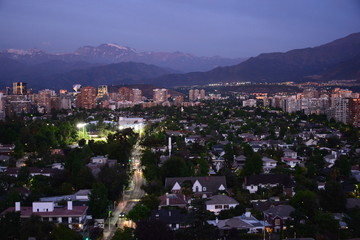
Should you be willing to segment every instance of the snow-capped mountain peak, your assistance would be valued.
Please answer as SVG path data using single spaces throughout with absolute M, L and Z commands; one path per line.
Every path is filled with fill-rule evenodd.
M 122 50 L 133 50 L 131 48 L 127 47 L 112 43 L 106 43 L 108 44 L 104 44 L 110 47 L 112 47 Z

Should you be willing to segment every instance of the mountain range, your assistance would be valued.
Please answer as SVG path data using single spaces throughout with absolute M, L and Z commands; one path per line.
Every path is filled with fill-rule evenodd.
M 48 88 L 56 89 L 63 88 L 69 88 L 76 83 L 95 86 L 102 84 L 113 85 L 148 84 L 165 87 L 206 84 L 212 83 L 245 81 L 258 82 L 277 82 L 292 81 L 296 82 L 353 79 L 360 80 L 360 33 L 355 33 L 345 37 L 317 47 L 292 50 L 284 53 L 264 53 L 235 65 L 223 67 L 217 67 L 211 70 L 203 72 L 192 72 L 183 74 L 176 70 L 137 62 L 130 62 L 136 57 L 144 56 L 142 59 L 155 59 L 159 62 L 164 62 L 163 66 L 172 64 L 182 58 L 198 61 L 205 58 L 197 58 L 187 54 L 179 53 L 137 53 L 134 49 L 113 44 L 104 44 L 97 47 L 82 47 L 73 53 L 65 54 L 49 54 L 39 50 L 18 50 L 10 49 L 0 52 L 0 87 L 9 86 L 15 81 L 23 81 L 28 83 L 29 87 L 37 89 Z
M 249 59 L 237 65 L 225 67 L 219 67 L 206 72 L 196 72 L 184 74 L 175 74 L 167 75 L 151 80 L 154 82 L 162 82 L 164 86 L 206 84 L 220 82 L 236 82 L 240 81 L 263 82 L 277 82 L 292 81 L 296 82 L 313 81 L 339 80 L 346 79 L 355 79 L 360 80 L 360 33 L 355 33 L 348 36 L 320 46 L 312 48 L 298 49 L 282 53 L 266 53 Z
M 126 62 L 136 62 L 159 66 L 159 67 L 170 68 L 180 72 L 203 71 L 207 71 L 219 66 L 228 66 L 240 63 L 247 59 L 243 58 L 239 58 L 233 59 L 217 57 L 198 57 L 188 53 L 176 52 L 171 53 L 167 52 L 138 52 L 132 48 L 111 43 L 106 44 L 102 44 L 96 47 L 92 46 L 84 46 L 71 53 L 60 53 L 52 54 L 36 49 L 25 50 L 13 49 L 7 49 L 0 52 L 0 57 L 9 58 L 27 64 L 37 64 L 52 61 L 61 61 L 69 63 L 86 62 L 96 64 L 108 64 Z

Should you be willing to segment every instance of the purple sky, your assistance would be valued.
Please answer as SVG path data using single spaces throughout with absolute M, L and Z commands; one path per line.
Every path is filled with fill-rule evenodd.
M 355 32 L 360 32 L 360 0 L 355 0 L 0 0 L 0 49 L 13 48 L 27 49 L 32 48 L 38 48 L 53 52 L 70 52 L 84 45 L 91 45 L 95 46 L 105 43 L 117 43 L 121 45 L 133 47 L 139 51 L 180 51 L 202 56 L 245 57 L 255 56 L 263 52 L 286 51 L 297 48 L 311 47 L 320 45 Z

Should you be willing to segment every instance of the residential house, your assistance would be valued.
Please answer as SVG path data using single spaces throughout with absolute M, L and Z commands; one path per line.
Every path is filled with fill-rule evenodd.
M 202 137 L 199 135 L 191 135 L 187 137 L 185 137 L 185 143 L 187 144 L 196 143 L 200 143 L 202 141 Z
M 10 156 L 10 154 L 14 151 L 15 147 L 15 144 L 0 144 L 0 155 L 5 155 Z
M 332 153 L 325 156 L 324 157 L 325 163 L 326 161 L 329 165 L 329 167 L 332 167 L 335 163 L 335 162 L 337 159 L 337 154 L 336 152 L 332 152 Z
M 181 228 L 186 228 L 187 226 L 186 224 L 187 214 L 183 213 L 181 210 L 177 209 L 161 209 L 159 210 L 154 210 L 152 211 L 150 219 L 154 220 L 158 220 L 162 222 L 167 225 L 170 229 L 175 230 L 177 230 Z
M 297 157 L 297 152 L 294 151 L 290 149 L 286 148 L 282 151 L 284 152 L 284 157 L 287 158 L 291 158 L 296 159 Z
M 263 157 L 262 159 L 263 165 L 263 169 L 264 173 L 269 173 L 271 170 L 272 169 L 276 168 L 277 164 L 277 161 L 273 159 L 267 157 Z
M 166 194 L 159 197 L 160 202 L 159 207 L 159 208 L 171 206 L 172 207 L 177 207 L 184 208 L 186 207 L 188 203 L 186 197 L 186 196 L 179 192 L 177 193 L 166 193 Z
M 282 162 L 283 162 L 288 166 L 291 168 L 294 168 L 296 165 L 301 163 L 301 160 L 295 159 L 296 158 L 286 157 L 282 157 Z
M 318 141 L 313 139 L 310 139 L 304 142 L 304 144 L 308 147 L 312 146 L 316 146 L 318 143 Z
M 47 221 L 57 223 L 61 223 L 67 226 L 72 229 L 81 231 L 85 229 L 87 223 L 86 219 L 87 206 L 73 206 L 73 201 L 68 201 L 66 206 L 60 207 L 56 206 L 54 202 L 33 202 L 31 207 L 22 207 L 20 202 L 16 202 L 14 207 L 10 207 L 8 208 L 0 214 L 2 216 L 9 212 L 20 212 L 20 218 L 25 219 L 30 218 L 32 214 L 40 216 L 43 221 Z
M 230 197 L 226 195 L 215 195 L 211 197 L 205 202 L 206 208 L 206 209 L 217 214 L 221 211 L 224 210 L 229 210 L 230 208 L 234 208 L 239 204 L 237 201 Z
M 265 221 L 261 221 L 252 216 L 250 212 L 246 212 L 245 214 L 228 219 L 220 220 L 219 221 L 218 219 L 206 221 L 210 224 L 215 226 L 220 230 L 220 234 L 222 235 L 226 235 L 226 232 L 232 229 L 243 230 L 244 230 L 248 233 L 259 233 L 263 232 L 264 228 L 268 228 L 272 226 L 269 223 Z
M 288 205 L 276 205 L 278 206 L 273 206 L 271 207 L 267 210 L 263 212 L 266 220 L 270 223 L 272 227 L 274 232 L 280 232 L 280 231 L 284 226 L 287 220 L 291 220 L 292 219 L 290 215 L 295 209 L 292 206 Z
M 54 196 L 48 197 L 44 197 L 40 198 L 40 201 L 43 202 L 52 202 L 69 201 L 80 201 L 84 202 L 89 201 L 89 196 L 91 192 L 91 190 L 89 189 L 82 189 L 71 195 Z
M 33 177 L 38 175 L 47 176 L 49 177 L 52 176 L 59 171 L 58 169 L 46 168 L 28 167 L 29 173 L 30 176 Z M 10 176 L 17 177 L 19 172 L 20 168 L 9 168 L 6 170 L 6 174 L 7 174 Z
M 91 158 L 90 163 L 89 163 L 86 165 L 91 171 L 94 176 L 97 176 L 100 171 L 101 167 L 107 164 L 110 166 L 114 166 L 117 164 L 117 160 L 111 160 L 109 159 L 105 156 L 97 156 Z
M 260 174 L 258 175 L 252 175 L 248 177 L 245 178 L 244 184 L 244 188 L 246 188 L 251 193 L 255 193 L 261 188 L 267 188 L 267 189 L 281 185 L 285 194 L 290 196 L 294 195 L 294 193 L 293 189 L 295 185 L 294 181 L 288 176 L 283 174 Z
M 209 176 L 205 177 L 188 177 L 166 178 L 165 181 L 165 187 L 171 190 L 172 193 L 182 192 L 182 189 L 188 182 L 191 186 L 192 195 L 196 197 L 202 197 L 206 198 L 215 194 L 220 191 L 226 191 L 227 189 L 226 181 L 225 176 Z

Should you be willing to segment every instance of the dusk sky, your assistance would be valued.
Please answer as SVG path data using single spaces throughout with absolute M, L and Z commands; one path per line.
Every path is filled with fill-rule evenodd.
M 15 48 L 24 49 L 37 48 L 52 52 L 71 52 L 84 45 L 96 46 L 105 43 L 115 43 L 134 48 L 139 51 L 181 51 L 200 56 L 247 57 L 254 56 L 264 52 L 285 51 L 297 48 L 312 47 L 320 45 L 356 32 L 360 32 L 360 0 L 354 0 L 176 0 L 50 0 L 0 0 L 0 49 Z

